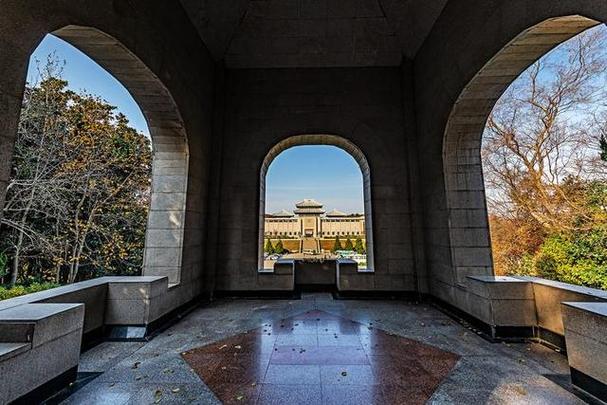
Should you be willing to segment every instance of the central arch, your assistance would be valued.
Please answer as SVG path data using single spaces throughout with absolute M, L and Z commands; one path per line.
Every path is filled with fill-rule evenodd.
M 304 135 L 297 135 L 289 137 L 277 143 L 266 155 L 260 169 L 259 186 L 259 217 L 258 240 L 258 269 L 263 270 L 264 264 L 263 254 L 265 203 L 266 189 L 266 176 L 270 165 L 277 156 L 286 150 L 293 147 L 307 145 L 325 145 L 338 147 L 353 157 L 359 166 L 363 179 L 364 212 L 365 218 L 365 231 L 367 255 L 367 271 L 373 271 L 374 267 L 374 256 L 371 191 L 371 174 L 369 164 L 363 152 L 352 142 L 340 136 L 327 134 L 306 134 Z
M 448 226 L 452 271 L 451 278 L 455 285 L 465 288 L 467 275 L 493 275 L 493 266 L 481 155 L 482 136 L 488 117 L 497 101 L 512 82 L 533 63 L 556 46 L 586 30 L 600 24 L 598 21 L 579 15 L 570 15 L 548 19 L 525 30 L 508 43 L 491 59 L 485 65 L 462 90 L 450 113 L 443 139 L 443 159 L 448 216 Z

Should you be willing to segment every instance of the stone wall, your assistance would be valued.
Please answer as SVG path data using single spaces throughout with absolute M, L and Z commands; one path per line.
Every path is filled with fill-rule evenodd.
M 122 82 L 142 109 L 150 128 L 154 150 L 154 171 L 152 213 L 149 222 L 146 252 L 146 274 L 166 275 L 179 291 L 175 296 L 175 306 L 200 294 L 206 231 L 205 225 L 212 133 L 215 64 L 179 2 L 150 2 L 139 0 L 120 2 L 108 0 L 77 2 L 66 0 L 50 0 L 42 2 L 9 0 L 2 3 L 0 17 L 0 55 L 12 55 L 0 60 L 0 148 L 2 155 L 0 170 L 0 204 L 4 199 L 4 191 L 9 178 L 11 157 L 30 54 L 47 33 L 55 33 L 84 51 Z
M 211 215 L 221 219 L 217 222 L 216 271 L 216 290 L 248 290 L 261 289 L 256 283 L 258 266 L 259 240 L 260 169 L 267 154 L 277 143 L 293 135 L 318 134 L 338 135 L 350 141 L 363 152 L 370 166 L 373 234 L 375 250 L 375 274 L 372 289 L 397 290 L 416 290 L 411 231 L 411 217 L 407 147 L 405 129 L 401 88 L 401 70 L 397 68 L 370 68 L 366 69 L 256 69 L 230 70 L 226 72 L 226 101 L 222 147 L 220 203 Z
M 586 19 L 570 17 L 560 21 L 549 21 L 536 32 L 526 31 L 554 18 L 581 15 L 599 21 L 607 21 L 607 4 L 588 1 L 555 2 L 550 0 L 480 1 L 450 0 L 442 13 L 415 59 L 415 81 L 417 137 L 420 191 L 423 203 L 423 228 L 430 289 L 431 294 L 463 308 L 467 300 L 466 275 L 488 275 L 492 273 L 491 256 L 480 159 L 480 142 L 485 121 L 496 99 L 518 73 L 552 47 L 595 23 Z M 493 57 L 510 44 L 520 45 L 502 59 Z M 518 44 L 511 42 L 518 38 L 523 40 Z

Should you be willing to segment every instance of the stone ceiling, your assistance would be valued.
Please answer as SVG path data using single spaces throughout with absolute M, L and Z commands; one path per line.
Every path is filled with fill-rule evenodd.
M 403 56 L 413 58 L 448 0 L 180 0 L 210 51 L 217 60 L 224 60 L 228 68 L 284 67 L 391 66 L 399 65 Z

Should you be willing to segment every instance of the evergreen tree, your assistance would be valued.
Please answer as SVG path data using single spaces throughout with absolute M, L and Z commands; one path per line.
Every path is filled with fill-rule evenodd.
M 365 248 L 361 238 L 359 237 L 357 237 L 355 241 L 354 250 L 359 254 L 365 254 Z
M 603 161 L 607 161 L 607 138 L 606 138 L 603 136 L 602 135 L 600 141 L 600 145 L 601 151 L 600 156 Z
M 272 244 L 270 239 L 267 239 L 267 241 L 265 245 L 264 250 L 266 253 L 271 254 L 275 253 L 274 247 Z
M 283 240 L 279 239 L 274 249 L 275 253 L 279 254 L 283 254 L 285 252 L 282 241 Z
M 335 242 L 333 247 L 332 252 L 335 252 L 342 249 L 341 240 L 340 242 L 339 236 L 336 236 Z
M 346 241 L 344 249 L 348 251 L 353 251 L 354 249 L 353 243 L 352 242 L 350 238 L 349 237 Z

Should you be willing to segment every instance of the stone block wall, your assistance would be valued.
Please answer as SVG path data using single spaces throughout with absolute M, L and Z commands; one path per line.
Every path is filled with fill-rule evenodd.
M 289 137 L 297 135 L 335 135 L 347 139 L 364 153 L 370 168 L 373 235 L 375 271 L 373 289 L 384 290 L 416 290 L 411 228 L 410 185 L 406 137 L 413 134 L 405 132 L 401 83 L 401 70 L 397 68 L 337 69 L 255 69 L 227 70 L 226 75 L 226 94 L 222 148 L 220 201 L 217 208 L 210 216 L 217 216 L 216 275 L 216 290 L 250 290 L 261 289 L 257 282 L 259 239 L 260 170 L 267 154 L 276 144 Z
M 480 154 L 481 139 L 486 118 L 503 90 L 530 64 L 554 46 L 600 21 L 607 21 L 607 4 L 581 0 L 564 2 L 516 0 L 507 2 L 450 0 L 445 7 L 415 58 L 414 65 L 415 108 L 419 167 L 419 187 L 423 208 L 424 247 L 431 294 L 463 309 L 468 301 L 467 275 L 491 275 L 493 271 Z
M 3 3 L 0 18 L 0 53 L 11 56 L 0 61 L 0 145 L 4 158 L 0 167 L 0 204 L 4 198 L 4 192 L 9 176 L 11 157 L 30 54 L 46 34 L 53 33 L 82 50 L 120 81 L 131 94 L 142 110 L 150 129 L 154 152 L 151 212 L 149 216 L 144 264 L 144 274 L 167 276 L 172 287 L 175 306 L 188 301 L 200 294 L 202 288 L 207 206 L 213 126 L 213 112 L 216 90 L 214 80 L 216 65 L 179 2 L 149 2 L 137 0 L 126 2 L 106 0 L 76 3 L 66 0 L 50 0 L 42 3 L 27 0 Z

